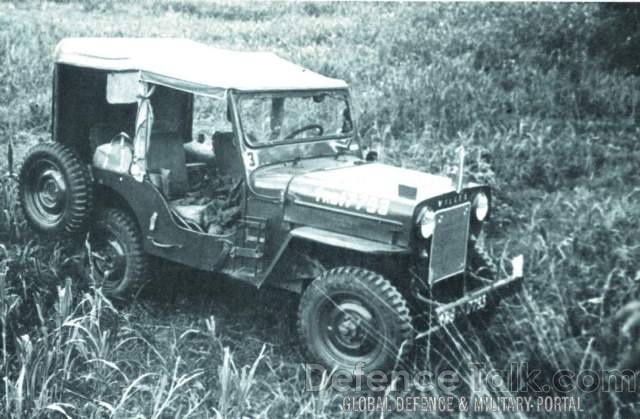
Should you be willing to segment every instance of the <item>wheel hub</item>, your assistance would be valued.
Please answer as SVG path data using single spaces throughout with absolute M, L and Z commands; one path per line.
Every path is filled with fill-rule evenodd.
M 66 186 L 62 174 L 58 171 L 54 169 L 47 169 L 39 177 L 37 183 L 38 185 L 37 190 L 38 198 L 43 207 L 50 210 L 58 210 L 63 204 L 66 192 Z
M 102 277 L 103 281 L 118 282 L 124 277 L 126 265 L 126 254 L 121 244 L 114 239 L 107 239 L 98 244 L 92 253 L 94 264 L 98 275 Z
M 349 351 L 366 351 L 375 338 L 372 336 L 373 330 L 372 319 L 373 317 L 370 311 L 359 302 L 355 301 L 346 301 L 336 305 L 331 316 L 331 320 L 327 327 L 331 340 L 338 349 Z

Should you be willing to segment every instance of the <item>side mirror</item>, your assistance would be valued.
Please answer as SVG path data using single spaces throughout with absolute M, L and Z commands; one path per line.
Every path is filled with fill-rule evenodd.
M 378 160 L 378 152 L 374 150 L 370 150 L 366 152 L 365 157 L 365 161 L 369 162 L 373 162 Z

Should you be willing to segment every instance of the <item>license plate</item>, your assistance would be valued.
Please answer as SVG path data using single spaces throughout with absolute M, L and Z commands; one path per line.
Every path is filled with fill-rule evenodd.
M 460 305 L 459 305 L 443 310 L 437 312 L 438 321 L 440 325 L 446 325 L 452 323 L 461 317 L 465 317 L 486 307 L 487 299 L 486 294 L 484 294 L 473 298 Z

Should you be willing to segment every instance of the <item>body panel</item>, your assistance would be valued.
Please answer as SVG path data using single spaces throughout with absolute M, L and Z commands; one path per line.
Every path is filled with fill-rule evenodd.
M 135 215 L 144 238 L 144 250 L 150 254 L 187 265 L 194 268 L 211 271 L 217 271 L 225 261 L 230 249 L 230 238 L 222 238 L 179 227 L 173 220 L 166 202 L 158 189 L 148 181 L 138 182 L 130 177 L 99 169 L 93 169 L 95 179 L 99 185 L 103 185 L 110 188 L 125 200 Z

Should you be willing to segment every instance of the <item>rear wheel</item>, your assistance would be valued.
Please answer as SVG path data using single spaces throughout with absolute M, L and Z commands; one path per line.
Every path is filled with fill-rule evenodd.
M 104 293 L 107 297 L 123 300 L 129 299 L 134 291 L 141 285 L 147 271 L 146 256 L 143 251 L 143 242 L 141 234 L 136 222 L 130 214 L 120 209 L 107 208 L 100 211 L 96 222 L 89 233 L 90 259 L 87 267 L 101 286 Z
M 388 371 L 396 367 L 406 367 L 405 363 L 413 341 L 413 329 L 407 304 L 404 298 L 395 287 L 380 275 L 364 269 L 349 267 L 343 267 L 330 270 L 312 282 L 305 291 L 300 302 L 298 328 L 302 340 L 312 357 L 329 370 L 336 368 L 353 371 L 358 363 L 365 374 L 374 370 Z
M 82 233 L 86 229 L 91 213 L 93 197 L 92 192 L 92 182 L 88 168 L 70 149 L 62 144 L 52 142 L 39 144 L 30 149 L 20 171 L 19 178 L 19 200 L 29 225 L 37 232 L 50 235 Z

